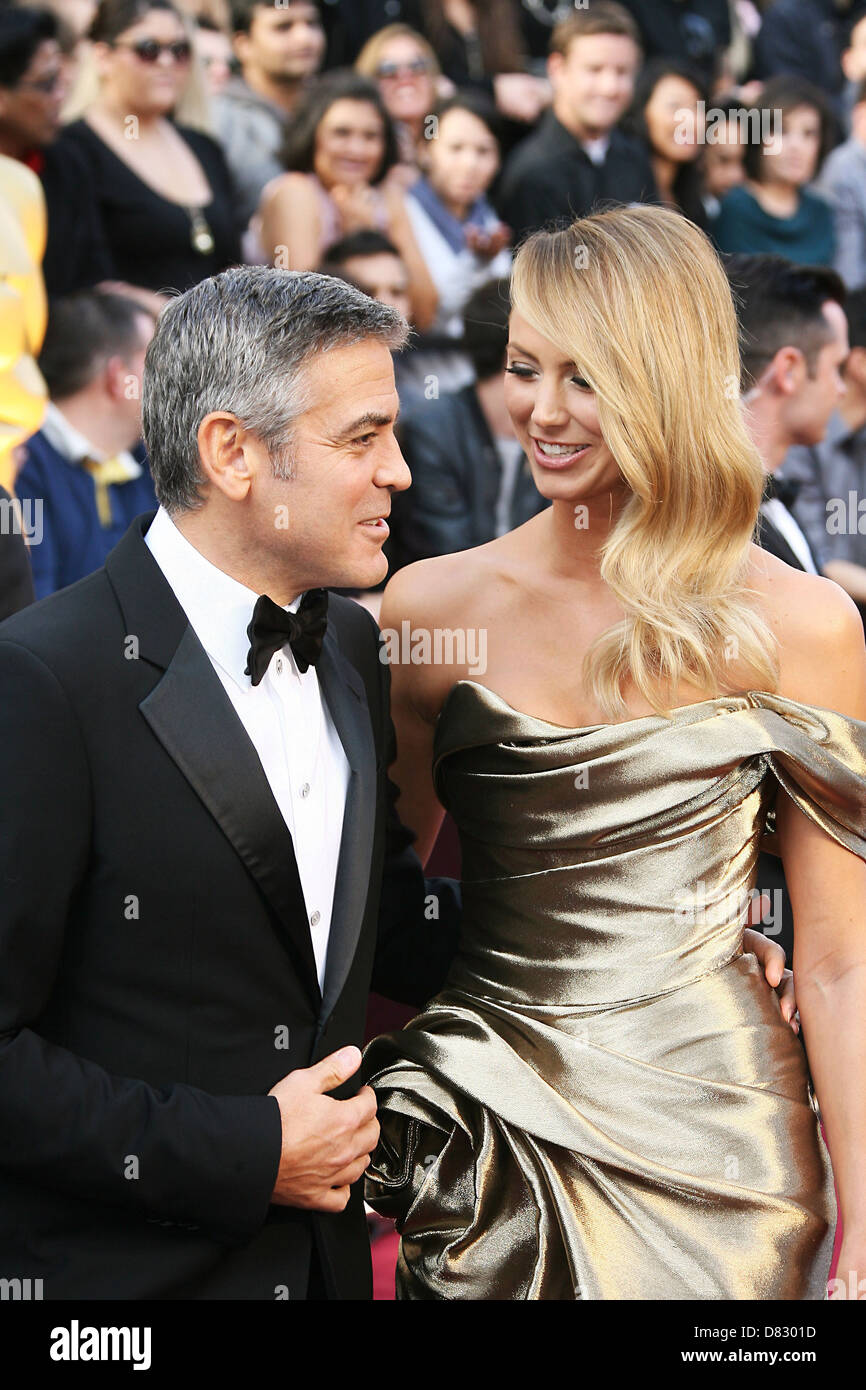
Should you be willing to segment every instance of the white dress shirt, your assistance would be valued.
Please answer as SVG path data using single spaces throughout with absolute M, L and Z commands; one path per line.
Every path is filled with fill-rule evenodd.
M 322 695 L 315 667 L 300 673 L 288 643 L 274 655 L 258 687 L 245 672 L 250 644 L 247 631 L 258 595 L 207 561 L 175 526 L 161 507 L 144 538 L 207 654 L 255 748 L 278 807 L 291 834 L 306 907 L 320 989 L 323 985 L 340 843 L 350 768 Z M 301 595 L 286 610 L 296 612 Z
M 761 503 L 761 509 L 782 535 L 807 572 L 817 575 L 818 571 L 812 558 L 810 546 L 802 529 L 788 508 L 777 498 L 768 498 Z

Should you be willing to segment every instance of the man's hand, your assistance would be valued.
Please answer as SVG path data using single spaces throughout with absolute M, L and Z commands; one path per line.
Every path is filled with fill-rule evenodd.
M 306 1069 L 298 1069 L 284 1077 L 268 1092 L 278 1100 L 282 1122 L 282 1151 L 277 1178 L 271 1199 L 273 1203 L 328 1212 L 344 1211 L 349 1199 L 350 1187 L 365 1171 L 379 1138 L 375 1094 L 367 1085 L 353 1098 L 341 1101 L 325 1094 L 341 1085 L 358 1070 L 362 1059 L 359 1048 L 346 1047 Z
M 745 952 L 755 954 L 764 971 L 767 981 L 778 992 L 782 1016 L 797 1034 L 801 1030 L 796 1004 L 793 973 L 785 968 L 785 953 L 781 946 L 760 932 L 747 928 L 744 933 L 743 948 Z M 754 903 L 758 921 L 766 899 L 762 897 Z M 751 920 L 756 920 L 754 914 Z

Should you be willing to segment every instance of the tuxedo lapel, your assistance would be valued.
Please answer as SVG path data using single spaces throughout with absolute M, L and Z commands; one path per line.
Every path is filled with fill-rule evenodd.
M 760 509 L 758 521 L 757 543 L 768 552 L 793 567 L 802 571 L 804 567 L 802 562 L 793 550 L 785 537 L 772 520 Z
M 376 755 L 363 683 L 358 673 L 340 652 L 332 624 L 329 624 L 319 661 L 316 667 L 322 693 L 344 749 L 350 770 L 342 829 L 329 938 L 321 1017 L 322 1023 L 328 1017 L 338 999 L 350 969 L 359 938 L 369 890 L 376 807 Z
M 142 539 L 152 516 L 139 517 L 105 566 L 123 612 L 127 631 L 139 643 L 139 658 L 163 668 L 164 673 L 138 705 L 153 732 L 225 834 L 275 912 L 283 939 L 318 1010 L 321 998 L 303 894 L 292 838 L 278 807 L 257 754 L 221 682 L 165 578 Z

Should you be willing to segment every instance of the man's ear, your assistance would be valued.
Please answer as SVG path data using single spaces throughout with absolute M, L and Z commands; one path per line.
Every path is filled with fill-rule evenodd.
M 260 453 L 265 449 L 263 443 L 240 423 L 237 417 L 230 412 L 216 411 L 205 416 L 198 427 L 197 442 L 201 467 L 207 481 L 222 492 L 229 501 L 242 501 L 247 497 L 258 467 Z
M 109 358 L 104 368 L 104 376 L 107 393 L 113 401 L 136 399 L 140 398 L 141 390 L 141 381 L 137 374 L 131 371 L 128 363 L 118 355 Z
M 789 345 L 779 349 L 773 358 L 768 376 L 768 383 L 781 395 L 792 396 L 800 389 L 807 374 L 805 357 L 801 351 L 793 346 Z
M 557 52 L 553 52 L 548 56 L 547 63 L 547 75 L 552 84 L 554 85 L 562 73 L 566 60 L 563 54 Z

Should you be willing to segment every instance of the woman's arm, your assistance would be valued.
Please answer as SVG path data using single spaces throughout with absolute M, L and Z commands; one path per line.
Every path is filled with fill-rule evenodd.
M 837 1185 L 844 1236 L 838 1275 L 847 1282 L 849 1269 L 858 1269 L 858 1278 L 866 1277 L 866 862 L 831 838 L 780 789 L 775 817 L 795 921 L 794 972 L 803 1033 Z M 866 652 L 862 622 L 855 606 L 839 587 L 821 579 L 811 581 L 814 597 L 805 626 L 809 631 L 795 681 L 782 684 L 786 695 L 866 722 Z
M 321 259 L 321 222 L 318 201 L 314 189 L 304 176 L 288 172 L 269 184 L 264 191 L 260 210 L 261 224 L 260 237 L 263 251 L 268 260 L 280 268 L 300 271 L 317 269 Z
M 414 324 L 420 332 L 427 332 L 432 326 L 437 313 L 438 299 L 435 285 L 417 243 L 406 208 L 404 194 L 392 185 L 383 188 L 388 220 L 388 231 L 390 238 L 399 251 L 409 273 L 409 292 Z
M 399 659 L 406 655 L 404 633 L 436 629 L 436 618 L 430 609 L 429 594 L 436 591 L 430 576 L 430 561 L 421 561 L 398 572 L 386 587 L 380 617 L 380 626 L 390 658 L 391 692 L 391 715 L 396 735 L 397 755 L 388 775 L 400 791 L 397 809 L 401 822 L 417 835 L 415 850 L 424 865 L 434 846 L 445 812 L 435 793 L 432 774 L 433 744 L 436 722 L 443 699 L 453 681 L 447 669 L 431 664 L 419 664 Z

